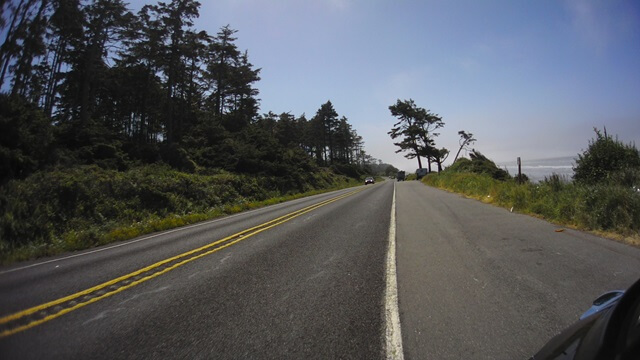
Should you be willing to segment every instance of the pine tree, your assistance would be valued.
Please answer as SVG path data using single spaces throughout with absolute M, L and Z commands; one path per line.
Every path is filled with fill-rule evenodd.
M 441 152 L 436 149 L 433 138 L 439 135 L 435 130 L 445 125 L 440 117 L 423 108 L 418 107 L 412 99 L 402 101 L 398 99 L 396 104 L 389 106 L 389 110 L 393 116 L 397 117 L 399 121 L 395 123 L 393 128 L 388 133 L 394 140 L 400 137 L 400 141 L 393 144 L 400 148 L 395 152 L 408 152 L 405 156 L 410 159 L 417 158 L 419 168 L 422 168 L 421 156 L 427 158 L 428 162 L 429 171 L 431 171 L 431 162 L 438 154 L 438 159 L 442 159 Z
M 312 120 L 312 125 L 313 129 L 312 134 L 316 148 L 316 157 L 321 159 L 321 163 L 325 165 L 329 164 L 332 160 L 334 151 L 334 135 L 335 129 L 338 123 L 338 114 L 335 110 L 330 100 L 325 103 L 321 106 Z
M 259 80 L 259 69 L 253 69 L 253 65 L 249 62 L 247 52 L 241 53 L 235 44 L 236 39 L 233 35 L 238 31 L 231 29 L 228 25 L 223 27 L 209 44 L 206 70 L 204 74 L 204 78 L 208 95 L 208 107 L 215 117 L 221 120 L 226 129 L 234 132 L 241 131 L 257 114 L 259 101 L 255 98 L 258 94 L 258 90 L 253 88 L 253 84 Z

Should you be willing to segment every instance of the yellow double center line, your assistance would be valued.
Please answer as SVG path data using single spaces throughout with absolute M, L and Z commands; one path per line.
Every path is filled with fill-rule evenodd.
M 229 236 L 206 245 L 158 262 L 125 275 L 68 296 L 37 306 L 0 318 L 0 338 L 8 336 L 23 331 L 59 317 L 65 314 L 133 287 L 177 268 L 188 263 L 221 250 L 243 240 L 284 223 L 297 217 L 331 203 L 353 195 L 364 189 L 359 189 L 318 203 L 290 213 L 272 220 Z

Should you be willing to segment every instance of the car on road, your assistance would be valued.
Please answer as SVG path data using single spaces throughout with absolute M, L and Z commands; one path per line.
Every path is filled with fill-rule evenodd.
M 428 174 L 428 169 L 426 168 L 418 168 L 416 171 L 417 180 L 419 180 Z
M 397 176 L 397 181 L 404 181 L 406 177 L 405 175 L 405 171 L 398 171 Z
M 374 178 L 372 177 L 369 177 L 365 178 L 365 185 L 370 184 L 374 184 L 375 182 Z
M 590 309 L 581 316 L 580 320 L 550 340 L 531 360 L 563 359 L 586 360 L 605 359 L 628 360 L 635 360 L 640 359 L 640 278 L 626 291 L 617 290 L 608 292 L 597 298 Z

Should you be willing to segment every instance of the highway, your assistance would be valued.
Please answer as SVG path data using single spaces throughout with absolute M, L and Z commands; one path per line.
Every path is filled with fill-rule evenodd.
M 428 187 L 416 181 L 387 182 L 327 193 L 80 252 L 0 268 L 0 358 L 5 359 L 100 359 L 187 358 L 191 359 L 302 358 L 384 359 L 389 357 L 412 359 L 503 359 L 528 358 L 556 333 L 576 320 L 595 297 L 607 290 L 625 288 L 640 277 L 640 250 L 568 228 L 556 233 L 559 226 Z M 401 332 L 390 340 L 389 321 L 395 311 Z M 389 284 L 397 284 L 397 294 L 389 294 Z M 402 347 L 401 354 L 394 353 L 389 344 Z
M 541 220 L 428 187 L 415 181 L 397 185 L 397 268 L 400 316 L 405 354 L 406 359 L 528 359 L 552 337 L 577 320 L 580 315 L 590 307 L 593 300 L 605 291 L 627 288 L 640 277 L 640 249 L 578 231 L 563 228 Z

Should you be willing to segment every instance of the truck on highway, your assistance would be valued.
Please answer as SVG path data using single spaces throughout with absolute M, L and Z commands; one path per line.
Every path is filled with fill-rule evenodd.
M 404 181 L 405 179 L 405 171 L 398 171 L 396 179 L 398 180 L 396 181 Z

